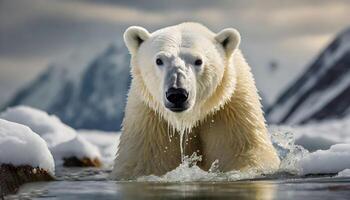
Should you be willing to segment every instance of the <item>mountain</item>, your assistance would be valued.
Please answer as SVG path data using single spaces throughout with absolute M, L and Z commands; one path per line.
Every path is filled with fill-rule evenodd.
M 57 62 L 53 62 L 38 78 L 18 92 L 4 107 L 19 105 L 28 105 L 56 115 L 65 123 L 77 129 L 98 129 L 108 131 L 115 131 L 120 130 L 128 88 L 131 80 L 129 62 L 130 57 L 125 46 L 121 43 L 113 43 L 98 53 L 94 50 L 84 49 L 79 53 L 72 54 L 69 58 L 61 59 Z M 266 111 L 268 121 L 272 123 L 280 123 L 295 124 L 306 123 L 310 121 L 342 117 L 350 114 L 350 29 L 343 32 L 327 47 L 304 73 L 286 90 L 279 97 Z M 261 91 L 265 96 L 269 94 L 268 87 Z M 257 78 L 266 77 L 261 74 L 257 73 Z
M 326 48 L 303 74 L 286 90 L 278 97 L 276 102 L 267 110 L 267 117 L 269 122 L 274 123 L 301 124 L 313 121 L 318 121 L 333 118 L 342 118 L 347 115 L 350 115 L 350 28 L 349 28 L 338 35 L 332 43 Z
M 96 54 L 86 55 L 73 54 L 70 58 L 53 64 L 34 81 L 20 91 L 15 96 L 5 107 L 19 105 L 27 105 L 47 111 L 48 113 L 57 115 L 63 122 L 77 129 L 98 129 L 108 131 L 120 130 L 127 94 L 131 78 L 130 79 L 129 55 L 122 44 L 114 43 L 97 56 L 93 57 Z

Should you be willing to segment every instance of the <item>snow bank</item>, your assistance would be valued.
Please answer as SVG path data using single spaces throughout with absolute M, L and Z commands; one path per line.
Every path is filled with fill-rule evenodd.
M 121 132 L 106 132 L 94 130 L 78 130 L 78 134 L 87 140 L 91 143 L 98 147 L 102 155 L 102 159 L 103 163 L 107 165 L 112 166 L 116 155 L 119 143 L 120 133 Z
M 301 146 L 310 151 L 311 153 L 305 151 L 302 153 L 294 153 L 290 154 L 291 161 L 282 160 L 282 163 L 289 163 L 289 165 L 301 174 L 316 174 L 337 173 L 350 167 L 350 117 L 342 119 L 337 119 L 311 123 L 305 125 L 291 126 L 270 126 L 269 130 L 273 135 L 275 131 L 282 139 L 287 134 L 291 134 L 295 140 L 293 139 L 289 141 L 289 148 L 281 148 L 288 151 L 292 149 L 301 148 Z M 279 151 L 281 149 L 275 148 Z M 277 138 L 274 135 L 273 138 Z
M 346 169 L 338 173 L 337 177 L 350 177 L 350 169 Z
M 269 127 L 269 132 L 271 133 L 271 137 L 273 144 L 276 149 L 281 160 L 280 171 L 286 171 L 292 173 L 301 175 L 312 174 L 320 174 L 337 173 L 345 169 L 350 168 L 350 144 L 339 144 L 331 145 L 329 149 L 325 150 L 317 150 L 311 153 L 305 149 L 301 146 L 296 144 L 295 141 L 294 132 L 298 130 L 291 128 L 273 126 L 275 127 Z M 310 128 L 311 134 L 317 134 L 317 132 Z M 317 143 L 318 139 L 314 141 L 310 141 L 311 144 Z
M 100 159 L 101 155 L 97 147 L 89 142 L 84 138 L 78 136 L 76 131 L 70 127 L 61 122 L 56 116 L 49 115 L 45 112 L 30 107 L 24 106 L 16 106 L 18 107 L 9 108 L 4 112 L 0 114 L 0 118 L 28 126 L 35 132 L 41 136 L 46 142 L 53 155 L 55 160 L 58 165 L 62 163 L 62 158 L 66 158 L 66 156 L 74 156 L 79 159 L 86 158 L 96 158 Z
M 29 165 L 33 167 L 38 167 L 48 171 L 49 173 L 54 174 L 55 167 L 54 166 L 54 161 L 45 141 L 41 137 L 35 133 L 29 128 L 23 125 L 16 123 L 0 119 L 0 164 L 11 164 L 15 166 L 25 165 Z
M 350 143 L 350 117 L 339 120 L 330 120 L 312 123 L 304 125 L 298 126 L 294 126 L 290 127 L 295 135 L 296 139 L 296 143 L 301 145 L 308 149 L 308 150 L 313 151 L 320 149 L 324 150 L 329 148 L 333 145 L 339 143 Z
M 345 169 L 350 169 L 350 126 L 350 119 L 335 121 L 330 121 L 319 124 L 311 124 L 295 127 L 277 126 L 273 126 L 269 128 L 274 146 L 278 152 L 281 161 L 280 171 L 286 171 L 298 174 L 314 174 L 337 173 L 341 171 L 340 176 L 346 174 Z M 78 135 L 75 130 L 64 124 L 55 116 L 51 116 L 46 113 L 29 107 L 19 106 L 20 107 L 11 108 L 0 114 L 0 118 L 2 118 L 29 126 L 39 134 L 47 143 L 56 161 L 56 164 L 61 164 L 63 159 L 68 157 L 87 158 L 97 158 L 102 160 L 107 166 L 112 164 L 116 154 L 119 141 L 120 134 L 116 133 L 109 133 L 98 131 L 92 131 L 80 130 Z M 43 144 L 37 144 L 23 135 L 36 135 L 32 138 L 40 139 L 42 143 L 42 139 L 28 128 L 24 126 L 16 124 L 19 128 L 12 128 L 13 123 L 1 120 L 0 144 L 1 162 L 10 162 L 17 165 L 22 164 L 29 164 L 34 165 L 48 169 L 53 172 L 53 160 L 49 161 L 47 150 L 42 150 Z M 184 163 L 174 171 L 168 173 L 161 177 L 144 177 L 140 180 L 172 180 L 176 181 L 183 180 L 231 180 L 256 176 L 255 172 L 250 173 L 243 175 L 238 172 L 234 172 L 217 174 L 212 172 L 205 172 L 193 167 L 189 167 Z M 298 144 L 303 143 L 305 148 L 315 150 L 315 152 L 310 153 Z M 349 142 L 349 144 L 334 144 L 340 142 Z M 16 152 L 6 150 L 15 147 Z M 12 131 L 15 136 L 9 136 Z M 11 161 L 12 154 L 16 155 Z M 182 172 L 186 172 L 180 177 Z M 38 155 L 35 159 L 32 157 Z
M 302 174 L 319 174 L 336 173 L 348 168 L 350 168 L 350 144 L 338 144 L 331 146 L 330 150 L 319 150 L 315 152 L 308 154 L 301 159 L 300 165 L 302 170 Z
M 284 125 L 282 126 L 270 125 L 269 128 L 271 130 L 279 129 L 281 133 L 282 132 L 292 132 L 295 138 L 295 143 L 302 146 L 308 150 L 312 152 L 320 149 L 324 150 L 328 149 L 333 145 L 339 143 L 350 143 L 350 117 L 342 119 L 338 119 L 324 121 L 311 123 L 303 125 L 288 126 Z
M 68 142 L 61 143 L 55 146 L 51 149 L 54 154 L 57 166 L 63 164 L 62 160 L 65 158 L 76 157 L 80 159 L 85 158 L 92 158 L 92 159 L 96 158 L 100 159 L 101 155 L 98 148 L 80 136 L 78 134 L 76 137 L 71 140 L 67 141 Z
M 6 120 L 14 122 L 25 125 L 29 127 L 36 133 L 40 135 L 47 143 L 49 147 L 52 147 L 63 142 L 69 141 L 74 138 L 76 134 L 75 130 L 64 124 L 56 116 L 50 115 L 43 111 L 29 107 L 25 106 L 16 106 L 18 107 L 9 108 L 4 112 L 0 114 L 0 118 L 6 119 Z

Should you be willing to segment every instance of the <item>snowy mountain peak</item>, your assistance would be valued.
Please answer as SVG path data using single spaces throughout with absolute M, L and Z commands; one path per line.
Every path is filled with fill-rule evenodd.
M 350 93 L 350 27 L 337 36 L 333 42 L 327 47 L 304 73 L 284 92 L 282 94 L 271 108 L 267 112 L 269 121 L 275 123 L 288 123 L 293 124 L 304 123 L 331 118 L 341 118 L 349 114 L 350 114 Z
M 124 46 L 119 43 L 113 43 L 96 56 L 96 52 L 83 50 L 83 53 L 77 53 L 73 54 L 66 59 L 51 64 L 46 71 L 41 74 L 32 84 L 18 92 L 17 95 L 5 106 L 27 105 L 44 110 L 59 117 L 64 122 L 75 128 L 110 130 L 119 130 L 122 119 L 126 96 L 130 81 L 129 69 L 129 56 Z

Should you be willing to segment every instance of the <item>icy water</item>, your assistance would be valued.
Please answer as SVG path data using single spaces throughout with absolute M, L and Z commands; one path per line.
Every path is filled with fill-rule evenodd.
M 221 173 L 216 169 L 218 163 L 214 162 L 209 172 L 201 170 L 195 163 L 200 160 L 200 156 L 194 155 L 189 158 L 184 156 L 182 163 L 175 169 L 161 177 L 153 176 L 142 177 L 135 181 L 113 181 L 108 179 L 110 170 L 91 168 L 64 168 L 60 167 L 56 169 L 56 176 L 58 180 L 53 182 L 33 183 L 22 186 L 16 195 L 7 196 L 5 199 L 62 199 L 66 200 L 75 199 L 79 200 L 100 199 L 202 199 L 231 199 L 244 200 L 248 199 L 265 200 L 283 199 L 304 200 L 320 200 L 324 199 L 335 200 L 350 200 L 350 177 L 344 178 L 329 175 L 306 177 L 302 177 L 290 174 L 301 174 L 299 162 L 308 152 L 300 146 L 294 144 L 293 134 L 287 132 L 282 134 L 278 132 L 272 132 L 272 140 L 275 147 L 281 160 L 280 171 L 289 173 L 276 173 L 272 175 L 262 175 L 258 172 L 253 170 L 243 173 L 236 171 Z M 113 159 L 111 159 L 106 166 L 113 166 Z
M 236 199 L 240 200 L 249 199 L 270 200 L 275 199 L 306 199 L 310 200 L 331 199 L 350 199 L 350 178 L 341 178 L 324 176 L 304 178 L 280 175 L 274 177 L 251 180 L 229 181 L 225 181 L 187 182 L 183 183 L 179 182 L 124 182 L 111 181 L 106 178 L 110 170 L 73 168 L 59 169 L 56 174 L 59 180 L 54 182 L 32 183 L 24 185 L 16 195 L 8 196 L 4 199 L 72 199 L 82 199 L 86 200 L 91 199 Z

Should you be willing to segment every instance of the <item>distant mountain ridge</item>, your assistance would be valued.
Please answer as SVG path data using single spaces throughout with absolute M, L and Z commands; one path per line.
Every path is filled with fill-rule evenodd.
M 98 129 L 108 131 L 120 130 L 128 90 L 131 78 L 130 79 L 129 55 L 122 44 L 114 43 L 96 57 L 86 58 L 81 58 L 75 54 L 63 63 L 53 64 L 32 83 L 20 91 L 15 96 L 5 107 L 19 105 L 27 105 L 44 110 L 59 117 L 64 122 L 77 129 Z
M 76 129 L 96 129 L 108 131 L 116 131 L 120 129 L 124 114 L 124 108 L 131 78 L 129 63 L 130 57 L 124 44 L 120 42 L 112 44 L 103 50 L 96 57 L 96 52 L 85 55 L 74 54 L 68 58 L 54 63 L 35 80 L 17 93 L 4 107 L 20 105 L 28 105 L 58 116 L 62 121 Z M 319 56 L 306 71 L 281 94 L 275 103 L 267 109 L 266 115 L 269 123 L 278 123 L 297 124 L 332 118 L 341 118 L 350 114 L 350 28 L 340 34 Z M 266 95 L 269 91 L 261 91 Z
M 326 48 L 303 74 L 286 90 L 281 94 L 277 100 L 267 111 L 268 122 L 276 123 L 300 124 L 333 118 L 342 118 L 345 116 L 350 115 L 350 27 L 337 36 L 333 42 Z

